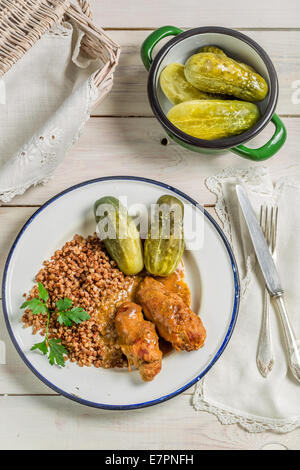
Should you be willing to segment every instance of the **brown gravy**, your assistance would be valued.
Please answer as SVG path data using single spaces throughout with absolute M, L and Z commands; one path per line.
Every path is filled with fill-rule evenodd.
M 103 299 L 99 307 L 98 320 L 101 325 L 101 335 L 103 335 L 103 340 L 111 350 L 113 356 L 115 357 L 117 345 L 117 336 L 114 321 L 118 307 L 126 300 L 135 302 L 135 294 L 140 283 L 144 277 L 148 275 L 145 271 L 132 277 L 132 283 L 128 289 L 120 292 L 115 296 L 111 296 Z M 185 303 L 189 306 L 191 305 L 191 294 L 188 286 L 184 280 L 184 266 L 182 261 L 174 273 L 166 277 L 155 277 L 158 281 L 162 282 L 169 291 L 175 293 L 180 296 Z M 164 356 L 170 353 L 173 349 L 171 344 L 162 338 L 159 338 L 159 342 L 160 348 Z
M 182 261 L 174 273 L 166 277 L 156 277 L 157 280 L 164 284 L 169 291 L 179 295 L 187 306 L 191 306 L 191 295 L 190 290 L 188 286 L 184 280 L 184 276 L 185 274 L 183 262 Z

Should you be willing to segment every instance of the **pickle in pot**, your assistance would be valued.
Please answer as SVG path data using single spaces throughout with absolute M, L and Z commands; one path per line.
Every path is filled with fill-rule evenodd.
M 217 54 L 209 52 L 203 52 L 191 56 L 186 63 L 184 71 L 186 79 L 195 87 L 200 90 L 205 92 L 229 95 L 232 95 L 240 99 L 252 102 L 261 101 L 267 96 L 268 90 L 268 86 L 264 78 L 257 73 L 253 71 L 249 67 L 239 63 L 225 55 Z
M 185 248 L 184 235 L 184 222 L 183 224 L 184 208 L 182 202 L 175 197 L 170 195 L 163 195 L 158 200 L 156 204 L 156 208 L 151 218 L 151 224 L 149 228 L 149 233 L 144 245 L 144 254 L 145 266 L 148 272 L 156 276 L 167 276 L 173 273 L 179 265 Z
M 184 72 L 184 65 L 177 63 L 172 63 L 165 67 L 165 69 L 161 72 L 160 77 L 160 85 L 162 90 L 167 98 L 174 104 L 178 104 L 182 102 L 191 100 L 196 99 L 215 99 L 216 95 L 211 94 L 207 93 L 201 91 L 196 88 L 186 80 Z
M 98 229 L 99 237 L 103 240 L 105 247 L 111 258 L 115 261 L 122 272 L 127 275 L 133 275 L 139 273 L 144 267 L 142 244 L 138 230 L 133 220 L 129 215 L 126 208 L 120 202 L 117 198 L 109 196 L 99 199 L 94 205 L 94 213 Z
M 206 46 L 199 52 L 207 52 L 221 55 L 227 57 L 227 55 L 223 50 L 216 46 Z M 255 69 L 250 66 L 244 63 L 236 61 L 242 66 L 242 67 L 249 70 L 250 71 L 255 73 Z
M 224 138 L 229 136 L 241 134 L 251 128 L 260 119 L 260 113 L 258 108 L 254 103 L 239 101 L 224 100 L 214 101 L 195 100 L 176 105 L 168 112 L 167 117 L 172 123 L 176 127 L 187 134 L 200 139 L 209 140 Z
M 216 46 L 210 45 L 212 46 L 206 46 L 202 48 L 200 52 L 204 52 L 218 54 L 220 55 L 227 56 L 223 50 Z

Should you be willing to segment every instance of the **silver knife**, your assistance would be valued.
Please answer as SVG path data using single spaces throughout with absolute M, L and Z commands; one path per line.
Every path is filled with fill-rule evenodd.
M 290 369 L 296 379 L 300 382 L 300 353 L 296 338 L 290 321 L 287 312 L 283 295 L 284 291 L 281 284 L 277 269 L 262 231 L 245 189 L 243 186 L 237 184 L 236 189 L 238 199 L 245 219 L 259 264 L 266 283 L 267 288 L 272 298 L 276 304 L 279 313 L 283 328 L 288 359 Z

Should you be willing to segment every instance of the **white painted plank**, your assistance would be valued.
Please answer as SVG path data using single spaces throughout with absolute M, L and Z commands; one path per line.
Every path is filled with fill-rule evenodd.
M 0 394 L 13 393 L 11 394 L 46 393 L 52 393 L 52 391 L 41 382 L 25 365 L 16 351 L 11 341 L 5 325 L 2 309 L 0 307 Z M 2 284 L 2 278 L 4 266 L 9 250 L 17 234 L 23 225 L 36 209 L 32 207 L 9 207 L 0 207 L 0 279 Z
M 11 341 L 5 325 L 2 308 L 0 308 L 0 395 L 7 394 L 54 394 L 54 392 L 40 381 L 27 367 L 22 360 L 14 347 Z M 36 342 L 33 338 L 33 343 Z M 20 319 L 21 317 L 21 310 L 20 312 Z
M 166 403 L 150 408 L 129 412 L 115 412 L 98 410 L 82 406 L 60 397 L 0 397 L 0 449 L 86 449 L 113 449 L 118 450 L 129 449 L 180 449 L 259 450 L 265 445 L 272 443 L 284 445 L 290 449 L 300 450 L 300 428 L 288 434 L 278 435 L 267 432 L 256 434 L 246 432 L 236 425 L 225 426 L 220 424 L 214 416 L 205 412 L 195 412 L 191 405 L 189 396 L 182 395 Z
M 0 307 L 0 394 L 13 393 L 19 394 L 38 393 L 52 393 L 52 391 L 41 382 L 25 365 L 16 351 L 11 341 L 5 325 L 2 309 Z M 17 234 L 23 225 L 36 209 L 32 207 L 24 207 L 20 208 L 14 207 L 0 207 L 0 279 L 2 284 L 2 278 L 4 266 L 9 250 Z
M 258 449 L 269 443 L 281 443 L 291 449 L 300 450 L 300 429 L 285 435 L 275 435 L 271 433 L 249 434 L 237 426 L 221 426 L 214 416 L 204 412 L 196 413 L 190 405 L 190 395 L 186 394 L 158 407 L 127 413 L 105 412 L 84 407 L 57 396 L 45 397 L 0 397 L 0 449 L 7 449 L 86 449 L 90 448 L 125 449 Z M 56 171 L 54 179 L 46 186 L 33 189 L 13 200 L 13 204 L 40 204 L 60 190 L 85 179 L 112 174 L 132 174 L 161 179 L 186 191 L 202 202 L 213 203 L 214 199 L 206 190 L 203 183 L 204 178 L 226 166 L 250 167 L 249 162 L 230 155 L 214 157 L 193 154 L 173 145 L 162 147 L 159 140 L 165 135 L 154 119 L 92 119 L 89 124 L 82 139 Z M 298 28 L 300 5 L 298 0 L 271 0 L 246 2 L 213 0 L 204 5 L 197 0 L 190 0 L 180 3 L 174 0 L 143 2 L 136 0 L 117 0 L 105 6 L 98 0 L 91 0 L 94 10 L 95 22 L 107 28 L 155 28 L 167 23 L 187 28 L 212 24 L 240 28 Z M 110 31 L 109 34 L 123 46 L 123 53 L 112 93 L 94 113 L 104 115 L 152 115 L 145 95 L 147 75 L 139 61 L 139 46 L 148 33 L 144 31 L 127 32 Z M 273 59 L 279 74 L 281 94 L 278 110 L 284 114 L 299 114 L 299 105 L 291 105 L 291 83 L 299 78 L 299 31 L 245 31 L 264 47 Z M 0 393 L 52 393 L 22 363 L 9 340 L 0 312 L 0 340 L 6 343 L 6 365 L 0 365 Z M 279 155 L 265 163 L 274 178 L 291 175 L 300 179 L 298 156 L 300 129 L 300 119 L 288 119 L 289 142 Z M 1 273 L 4 258 L 17 231 L 35 209 L 31 208 L 2 208 L 0 210 L 0 235 Z
M 56 170 L 53 178 L 48 184 L 29 189 L 23 196 L 19 196 L 13 199 L 12 204 L 19 204 L 23 205 L 43 203 L 50 197 L 72 185 L 93 178 L 111 175 L 133 175 L 151 178 L 162 181 L 181 189 L 201 203 L 215 203 L 215 198 L 206 188 L 204 182 L 205 178 L 218 172 L 224 168 L 230 166 L 245 168 L 258 164 L 246 160 L 228 152 L 223 155 L 203 155 L 186 150 L 174 143 L 167 146 L 161 145 L 161 140 L 166 134 L 155 118 L 92 118 L 88 123 L 83 135 L 80 140 L 69 153 L 65 160 Z M 288 130 L 288 141 L 282 150 L 274 157 L 260 164 L 269 168 L 271 175 L 276 178 L 289 175 L 300 179 L 299 152 L 300 128 L 300 119 L 296 118 L 284 119 Z M 271 123 L 260 137 L 254 139 L 253 144 L 260 145 L 266 142 L 274 128 Z
M 299 27 L 299 4 L 298 0 L 263 0 L 242 1 L 234 0 L 212 0 L 208 1 L 190 0 L 181 1 L 175 0 L 154 0 L 150 1 L 130 0 L 117 0 L 105 4 L 98 0 L 91 0 L 95 21 L 103 27 L 137 28 L 148 27 L 153 28 L 168 24 L 180 27 L 196 27 L 213 25 L 231 27 L 256 27 L 268 28 L 289 27 Z
M 154 115 L 149 105 L 147 95 L 147 82 L 148 74 L 145 70 L 140 58 L 140 48 L 143 41 L 152 31 L 108 31 L 109 36 L 121 45 L 122 51 L 119 65 L 114 76 L 114 85 L 110 95 L 93 110 L 92 115 L 135 116 Z M 300 31 L 242 31 L 259 43 L 270 56 L 278 73 L 280 89 L 280 95 L 277 110 L 279 114 L 300 115 L 300 102 L 291 100 L 296 91 L 292 87 L 293 83 L 300 79 L 300 60 L 298 51 L 300 47 Z
M 22 207 L 21 210 L 18 208 L 9 208 L 2 206 L 0 209 L 0 284 L 2 281 L 2 277 L 5 261 L 12 244 L 18 233 L 28 218 L 32 215 L 36 208 L 28 207 Z
M 4 394 L 8 393 L 15 394 L 48 393 L 53 392 L 41 382 L 25 365 L 16 351 L 11 341 L 5 325 L 2 309 L 0 307 L 0 394 Z M 9 250 L 17 234 L 23 225 L 36 209 L 32 207 L 24 207 L 20 208 L 16 207 L 0 207 L 0 279 L 2 283 L 2 278 L 4 266 Z

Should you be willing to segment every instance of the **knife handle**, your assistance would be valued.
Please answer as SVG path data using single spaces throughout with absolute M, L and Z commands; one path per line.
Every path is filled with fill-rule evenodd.
M 288 316 L 284 300 L 282 295 L 280 296 L 274 297 L 280 317 L 284 332 L 285 342 L 288 358 L 289 366 L 291 371 L 296 379 L 300 382 L 300 353 L 296 338 L 291 324 Z

